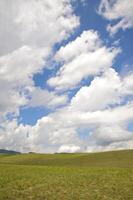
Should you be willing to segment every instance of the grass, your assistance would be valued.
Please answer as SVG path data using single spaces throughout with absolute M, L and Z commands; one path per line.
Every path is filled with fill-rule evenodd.
M 84 154 L 56 154 L 52 155 L 46 154 L 31 154 L 13 155 L 8 156 L 0 155 L 0 200 L 68 200 L 133 200 L 133 150 L 128 150 L 126 151 L 121 151 L 100 153 Z
M 127 167 L 133 167 L 133 150 L 126 150 L 124 151 L 114 151 L 110 152 L 94 153 L 83 153 L 77 154 L 79 153 L 71 154 L 22 154 L 18 154 L 10 156 L 5 156 L 0 159 L 0 163 L 8 164 L 23 165 L 36 165 L 55 166 L 61 166 L 88 167 L 118 167 L 122 168 Z

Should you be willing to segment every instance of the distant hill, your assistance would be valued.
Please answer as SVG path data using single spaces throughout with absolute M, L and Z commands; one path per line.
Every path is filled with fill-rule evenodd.
M 66 154 L 36 154 L 38 153 L 18 154 L 14 155 L 10 154 L 8 157 L 8 154 L 1 154 L 0 159 L 0 163 L 8 164 L 27 165 L 32 165 L 51 166 L 56 166 L 75 167 L 91 167 L 89 168 L 98 167 L 104 167 L 109 168 L 113 167 L 122 168 L 133 168 L 133 150 L 123 150 L 119 151 L 102 152 L 96 153 L 78 153 Z
M 0 149 L 0 154 L 20 154 L 20 152 L 14 151 L 12 150 Z

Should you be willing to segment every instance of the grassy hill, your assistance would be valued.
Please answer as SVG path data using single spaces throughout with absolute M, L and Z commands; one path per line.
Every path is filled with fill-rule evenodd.
M 133 200 L 133 150 L 127 150 L 125 151 L 116 151 L 99 153 L 69 154 L 26 154 L 14 155 L 0 154 L 0 200 Z
M 120 151 L 103 152 L 99 153 L 85 153 L 65 154 L 28 154 L 14 155 L 10 156 L 6 155 L 6 157 L 2 156 L 1 160 L 0 158 L 0 163 L 10 164 L 25 165 L 36 165 L 55 166 L 67 166 L 94 167 L 123 167 L 133 167 L 133 150 L 122 150 Z

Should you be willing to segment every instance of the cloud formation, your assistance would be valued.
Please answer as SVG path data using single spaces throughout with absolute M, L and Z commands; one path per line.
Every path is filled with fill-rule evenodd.
M 107 27 L 107 29 L 112 35 L 118 32 L 119 29 L 121 29 L 125 30 L 133 27 L 133 1 L 129 0 L 101 0 L 101 2 L 99 8 L 99 14 L 106 18 L 107 20 L 112 21 L 116 21 L 116 23 L 114 23 L 114 25 L 110 23 Z
M 48 80 L 49 85 L 54 87 L 58 90 L 70 89 L 76 86 L 77 85 L 85 78 L 99 74 L 107 69 L 112 66 L 114 60 L 117 55 L 120 51 L 120 49 L 115 47 L 109 48 L 105 46 L 104 45 L 97 32 L 92 30 L 87 30 L 89 31 L 85 31 L 78 37 L 73 41 L 69 43 L 65 46 L 60 48 L 55 57 L 57 61 L 59 61 L 63 62 L 63 64 L 57 73 L 56 76 Z
M 123 75 L 115 69 L 115 61 L 119 53 L 121 53 L 121 47 L 118 47 L 120 42 L 113 42 L 111 45 L 104 42 L 98 31 L 94 30 L 84 30 L 78 35 L 73 33 L 80 24 L 79 16 L 77 17 L 71 4 L 72 0 L 31 0 L 15 0 L 13 4 L 10 0 L 5 0 L 0 2 L 0 39 L 1 43 L 0 54 L 0 89 L 1 93 L 0 102 L 0 148 L 5 148 L 25 152 L 31 151 L 52 153 L 57 152 L 79 152 L 96 151 L 127 148 L 133 148 L 133 134 L 129 127 L 133 120 L 133 72 L 131 71 Z M 121 1 L 117 0 L 113 1 L 102 0 L 99 9 L 99 13 L 112 22 L 112 20 L 117 20 L 115 25 L 108 25 L 108 30 L 113 34 L 117 32 L 120 28 L 124 29 L 132 27 L 132 2 L 124 3 L 128 1 Z M 50 113 L 37 120 L 35 124 L 29 125 L 20 123 L 17 117 L 21 118 L 20 111 L 24 106 L 26 110 L 31 107 L 42 107 L 50 109 Z M 46 80 L 45 71 L 48 59 L 50 63 L 54 62 L 58 65 L 51 68 L 53 70 L 45 85 L 43 78 Z M 35 86 L 34 77 L 37 73 L 42 73 L 42 83 L 43 87 Z M 73 34 L 72 38 L 68 37 Z
M 132 95 L 132 92 L 125 93 L 129 91 L 128 88 L 127 80 L 132 75 L 128 75 L 125 77 L 120 77 L 113 69 L 109 69 L 109 71 L 99 77 L 96 77 L 89 86 L 82 87 L 72 99 L 69 105 L 55 111 L 47 116 L 42 117 L 34 126 L 21 124 L 18 126 L 16 121 L 10 122 L 4 122 L 0 130 L 1 135 L 0 139 L 1 145 L 9 147 L 12 146 L 12 148 L 23 151 L 27 151 L 50 152 L 68 152 L 91 151 L 96 151 L 116 149 L 127 148 L 133 148 L 133 136 L 132 132 L 128 130 L 128 125 L 133 119 L 133 104 L 132 99 L 125 103 L 124 100 L 128 95 Z M 110 84 L 107 84 L 107 79 Z M 9 146 L 9 141 L 12 141 Z M 84 138 L 82 136 L 84 131 Z M 6 129 L 2 129 L 3 126 Z M 84 129 L 86 129 L 85 133 Z
M 30 98 L 28 105 L 28 107 L 45 107 L 54 108 L 59 106 L 64 105 L 67 103 L 68 99 L 67 95 L 63 94 L 65 95 L 59 95 L 54 92 L 50 92 L 47 90 L 41 89 L 36 87 L 36 88 L 34 87 L 30 94 L 29 98 Z
M 66 0 L 45 1 L 41 0 L 26 1 L 16 0 L 12 3 L 10 0 L 0 1 L 0 28 L 1 26 L 0 36 L 1 45 L 0 52 L 0 81 L 1 95 L 2 97 L 0 103 L 0 113 L 5 115 L 11 112 L 18 115 L 20 106 L 24 106 L 28 103 L 27 94 L 31 91 L 34 86 L 33 76 L 37 73 L 42 71 L 43 68 L 45 68 L 45 63 L 47 58 L 50 54 L 55 43 L 60 42 L 68 37 L 79 24 L 79 20 L 73 12 L 70 2 Z M 56 96 L 56 101 L 53 94 L 53 101 L 51 98 L 51 104 L 58 104 L 63 101 L 63 97 L 57 99 L 57 94 Z

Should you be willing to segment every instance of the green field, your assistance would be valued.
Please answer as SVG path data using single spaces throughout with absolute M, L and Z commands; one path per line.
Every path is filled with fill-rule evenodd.
M 68 200 L 133 200 L 133 150 L 127 150 L 125 151 L 119 151 L 99 153 L 71 154 L 38 154 L 4 155 L 0 155 L 0 200 Z

